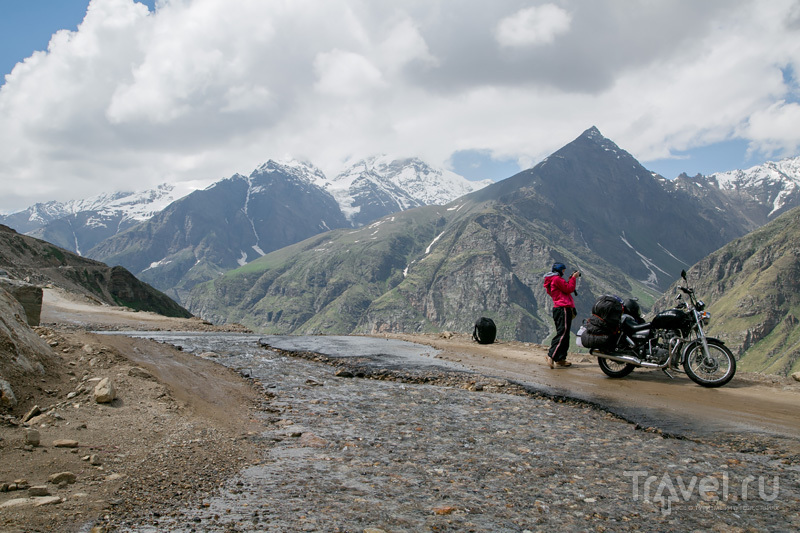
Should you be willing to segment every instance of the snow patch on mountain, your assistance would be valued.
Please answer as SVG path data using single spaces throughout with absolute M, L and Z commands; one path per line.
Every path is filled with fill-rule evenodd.
M 143 270 L 143 272 L 163 266 L 170 264 L 172 261 L 165 258 L 161 260 L 152 262 L 151 263 L 148 267 Z
M 249 222 L 256 242 L 257 243 L 251 247 L 255 251 L 260 251 L 260 237 L 252 217 L 249 212 L 249 203 L 252 195 L 260 193 L 264 190 L 263 186 L 253 184 L 253 176 L 251 175 L 246 181 L 248 185 L 243 211 Z M 247 263 L 247 254 L 244 251 L 242 256 L 237 262 L 242 266 Z M 266 254 L 260 253 L 261 257 Z
M 647 280 L 638 280 L 642 283 L 653 288 L 656 288 L 658 284 L 658 276 L 656 270 L 666 275 L 670 275 L 659 267 L 657 265 L 653 260 L 647 257 L 637 250 L 627 239 L 624 231 L 619 237 L 625 245 L 629 247 L 638 257 L 649 273 Z
M 436 242 L 444 235 L 444 232 L 442 232 L 438 234 L 428 246 L 425 251 L 426 255 L 430 253 L 431 249 Z
M 669 256 L 675 260 L 689 267 L 691 266 L 690 264 L 684 261 L 676 256 L 670 251 L 661 244 L 660 243 L 656 243 L 660 249 L 666 253 Z

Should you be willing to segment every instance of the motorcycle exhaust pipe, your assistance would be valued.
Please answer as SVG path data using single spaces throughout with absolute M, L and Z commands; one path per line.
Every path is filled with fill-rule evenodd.
M 635 357 L 631 356 L 622 355 L 590 354 L 596 357 L 600 357 L 605 358 L 609 360 L 621 363 L 626 363 L 631 364 L 638 367 L 647 368 L 662 368 L 662 365 L 657 364 L 643 361 Z

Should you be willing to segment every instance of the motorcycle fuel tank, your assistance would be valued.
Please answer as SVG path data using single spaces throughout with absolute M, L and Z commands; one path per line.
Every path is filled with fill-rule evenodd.
M 661 329 L 682 330 L 691 326 L 691 318 L 688 312 L 678 309 L 670 309 L 657 314 L 652 321 L 652 327 L 655 329 Z

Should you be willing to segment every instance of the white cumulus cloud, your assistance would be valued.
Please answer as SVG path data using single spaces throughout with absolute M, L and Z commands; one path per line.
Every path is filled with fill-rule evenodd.
M 316 87 L 320 92 L 342 96 L 357 96 L 372 89 L 383 85 L 381 72 L 365 57 L 356 53 L 337 50 L 321 53 L 316 59 L 314 64 L 318 77 Z
M 525 8 L 502 20 L 497 24 L 496 37 L 501 45 L 510 47 L 552 43 L 558 35 L 567 31 L 570 26 L 571 16 L 567 11 L 553 4 L 544 4 L 544 5 Z
M 92 0 L 79 29 L 55 33 L 46 50 L 35 51 L 15 66 L 0 88 L 0 211 L 20 210 L 38 201 L 77 199 L 108 191 L 141 189 L 169 181 L 215 181 L 238 172 L 247 174 L 270 158 L 290 156 L 310 161 L 332 175 L 349 161 L 380 153 L 417 156 L 444 167 L 457 151 L 470 150 L 531 166 L 593 125 L 642 161 L 728 139 L 744 139 L 754 151 L 779 156 L 796 155 L 800 61 L 800 11 L 795 0 L 676 0 L 661 2 L 493 0 L 363 2 L 359 0 L 159 0 L 155 13 L 133 0 Z

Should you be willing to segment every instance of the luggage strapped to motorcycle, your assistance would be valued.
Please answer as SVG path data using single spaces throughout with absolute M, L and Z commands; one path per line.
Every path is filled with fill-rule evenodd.
M 603 295 L 596 301 L 591 310 L 592 315 L 587 321 L 597 332 L 610 333 L 617 333 L 620 329 L 623 307 L 621 298 L 609 295 Z
M 585 322 L 586 328 L 581 337 L 582 345 L 587 348 L 596 349 L 607 352 L 614 351 L 619 335 L 623 308 L 621 299 L 615 296 L 605 295 L 599 298 L 592 307 L 592 315 Z

